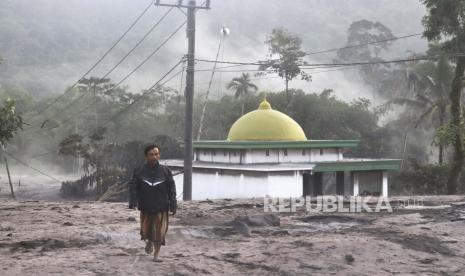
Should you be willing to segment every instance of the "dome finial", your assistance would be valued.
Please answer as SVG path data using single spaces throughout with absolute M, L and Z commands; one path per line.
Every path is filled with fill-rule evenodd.
M 272 109 L 270 104 L 267 100 L 266 98 L 266 94 L 265 93 L 263 101 L 260 104 L 258 109 L 261 110 L 270 110 Z

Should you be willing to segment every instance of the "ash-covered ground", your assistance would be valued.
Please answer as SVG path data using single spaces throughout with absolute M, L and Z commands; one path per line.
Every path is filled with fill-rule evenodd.
M 280 213 L 273 215 L 264 212 L 263 199 L 234 199 L 181 202 L 177 215 L 171 216 L 166 246 L 161 249 L 162 263 L 155 263 L 144 251 L 144 244 L 139 237 L 139 211 L 127 209 L 127 203 L 46 201 L 0 199 L 0 275 L 197 275 L 201 274 L 222 275 L 397 275 L 465 275 L 465 198 L 460 196 L 409 197 L 421 201 L 424 206 L 411 208 L 396 207 L 399 198 L 390 198 L 394 209 L 393 213 L 307 213 L 303 207 L 294 213 Z

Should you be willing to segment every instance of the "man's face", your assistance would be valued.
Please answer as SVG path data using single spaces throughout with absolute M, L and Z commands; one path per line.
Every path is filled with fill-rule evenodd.
M 158 162 L 160 158 L 160 153 L 158 148 L 155 148 L 147 152 L 146 156 L 145 154 L 145 159 L 147 163 L 152 164 L 154 164 Z

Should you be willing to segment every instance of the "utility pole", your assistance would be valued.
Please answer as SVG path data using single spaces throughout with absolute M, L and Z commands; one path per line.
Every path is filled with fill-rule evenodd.
M 177 4 L 164 4 L 160 3 L 160 0 L 157 0 L 155 4 L 157 6 L 177 7 L 178 9 L 187 8 L 187 28 L 188 50 L 187 58 L 186 81 L 186 85 L 185 96 L 186 100 L 185 113 L 185 128 L 184 145 L 185 149 L 184 160 L 183 189 L 183 200 L 192 200 L 192 170 L 193 148 L 193 109 L 194 87 L 195 61 L 195 14 L 197 9 L 210 9 L 210 0 L 205 0 L 206 6 L 196 6 L 196 0 L 190 0 L 187 5 L 183 5 L 183 0 L 178 0 Z
M 15 199 L 16 199 L 14 192 L 14 191 L 11 178 L 9 169 L 8 162 L 6 157 L 4 157 L 4 159 L 6 167 L 8 177 L 10 186 L 11 194 L 12 198 Z
M 2 151 L 6 168 L 11 192 L 11 195 L 13 199 L 16 199 L 14 192 L 14 191 L 10 174 L 8 163 L 6 156 L 4 152 L 5 152 L 5 147 L 6 146 L 2 145 Z

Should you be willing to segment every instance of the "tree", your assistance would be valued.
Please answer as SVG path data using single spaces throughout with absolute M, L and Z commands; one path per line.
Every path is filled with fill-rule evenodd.
M 415 129 L 428 118 L 432 119 L 435 130 L 442 129 L 445 125 L 446 121 L 447 109 L 449 103 L 447 95 L 452 77 L 452 69 L 446 57 L 442 57 L 436 62 L 429 61 L 417 64 L 410 73 L 410 77 L 414 80 L 412 84 L 414 88 L 415 98 L 397 97 L 387 103 L 391 103 L 409 106 L 419 111 L 419 114 L 413 125 Z M 438 161 L 441 166 L 443 163 L 444 143 L 436 143 L 439 148 L 439 152 Z
M 7 142 L 12 139 L 18 130 L 22 129 L 23 121 L 21 116 L 16 112 L 15 107 L 15 101 L 9 98 L 4 101 L 4 106 L 0 110 L 0 142 L 3 152 Z M 11 192 L 13 199 L 15 198 L 14 192 L 12 184 L 6 156 L 4 156 L 4 159 L 8 175 Z
M 248 95 L 250 91 L 249 89 L 251 89 L 255 91 L 255 93 L 258 89 L 258 88 L 255 84 L 251 83 L 250 76 L 248 73 L 242 73 L 241 77 L 236 77 L 231 80 L 226 86 L 227 89 L 231 89 L 235 90 L 235 95 L 233 96 L 237 99 L 241 98 L 240 99 L 242 100 L 242 104 L 241 115 L 245 114 L 244 113 L 244 108 L 245 102 L 244 98 Z
M 78 88 L 80 93 L 86 94 L 93 95 L 93 101 L 97 101 L 99 97 L 97 96 L 104 94 L 106 90 L 107 91 L 114 86 L 110 83 L 110 78 L 101 78 L 91 77 L 89 78 L 84 78 L 80 80 L 79 81 L 77 87 Z M 97 128 L 98 126 L 98 107 L 96 104 L 94 109 L 95 117 L 95 122 Z
M 289 104 L 291 95 L 289 93 L 289 82 L 300 75 L 302 80 L 310 81 L 312 77 L 301 69 L 301 65 L 306 65 L 302 58 L 306 55 L 301 49 L 302 42 L 301 38 L 284 28 L 274 28 L 265 41 L 269 48 L 269 59 L 264 64 L 259 66 L 259 70 L 264 70 L 271 69 L 272 72 L 277 73 L 279 77 L 283 78 L 285 82 L 285 88 L 287 104 Z
M 11 140 L 18 131 L 18 130 L 22 130 L 23 122 L 22 117 L 16 112 L 15 105 L 15 101 L 9 98 L 4 101 L 4 105 L 0 110 L 0 142 L 3 148 L 9 140 Z
M 387 41 L 383 43 L 379 43 L 367 44 L 377 41 L 392 39 L 394 36 L 389 28 L 379 22 L 372 22 L 364 19 L 352 23 L 348 30 L 347 46 L 337 51 L 337 56 L 341 59 L 351 61 L 369 60 L 380 56 L 381 53 L 389 48 L 391 42 Z M 358 47 L 352 47 L 356 45 Z
M 421 0 L 426 5 L 427 13 L 422 22 L 425 27 L 423 34 L 429 41 L 442 41 L 442 49 L 447 52 L 458 53 L 465 51 L 465 26 L 462 21 L 465 17 L 465 0 Z M 451 115 L 450 128 L 453 138 L 452 145 L 454 149 L 454 155 L 447 183 L 447 194 L 455 194 L 457 191 L 457 183 L 463 168 L 465 155 L 464 151 L 463 136 L 463 120 L 461 106 L 461 92 L 463 88 L 463 80 L 465 69 L 465 56 L 455 56 L 456 65 L 455 72 L 449 96 L 450 102 L 450 111 Z
M 382 61 L 385 60 L 379 56 L 388 49 L 391 43 L 387 41 L 383 43 L 371 43 L 377 41 L 388 40 L 394 38 L 391 30 L 379 22 L 373 22 L 366 20 L 360 20 L 352 23 L 347 32 L 348 34 L 346 47 L 343 48 L 337 51 L 338 61 L 349 62 L 373 62 Z M 389 74 L 390 64 L 371 64 L 369 65 L 360 66 L 360 72 L 365 82 L 372 88 L 373 94 L 373 106 L 375 106 L 375 99 L 376 93 L 380 92 L 381 83 L 392 75 Z M 393 82 L 390 82 L 391 87 Z

